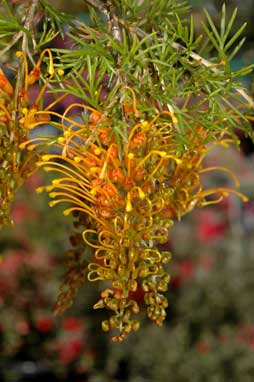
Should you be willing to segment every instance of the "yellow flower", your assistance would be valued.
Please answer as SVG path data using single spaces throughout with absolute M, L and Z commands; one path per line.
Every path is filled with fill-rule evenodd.
M 54 74 L 53 61 L 50 50 L 46 49 L 42 53 L 38 61 L 29 73 L 26 56 L 24 52 L 19 51 L 15 54 L 24 61 L 24 77 L 21 82 L 22 86 L 16 101 L 14 99 L 14 88 L 5 76 L 1 69 L 0 72 L 0 119 L 1 139 L 0 162 L 1 167 L 0 172 L 0 227 L 4 225 L 12 224 L 10 213 L 11 206 L 17 190 L 23 183 L 26 178 L 37 169 L 34 163 L 38 157 L 38 153 L 33 150 L 36 145 L 29 145 L 28 150 L 24 150 L 29 139 L 29 130 L 40 124 L 44 124 L 50 120 L 49 110 L 59 99 L 55 101 L 44 110 L 40 110 L 40 103 L 49 82 Z M 28 90 L 30 86 L 39 80 L 41 75 L 40 67 L 46 52 L 49 56 L 49 65 L 48 70 L 49 76 L 43 86 L 41 86 L 39 93 L 35 101 L 29 100 Z M 40 137 L 40 144 L 44 140 Z
M 174 224 L 174 218 L 180 218 L 197 206 L 201 207 L 208 204 L 217 203 L 232 191 L 245 200 L 243 195 L 234 190 L 223 188 L 204 190 L 199 175 L 207 171 L 222 170 L 230 174 L 237 185 L 237 179 L 229 170 L 219 167 L 203 168 L 202 161 L 215 144 L 225 145 L 229 140 L 220 135 L 214 144 L 209 147 L 204 146 L 204 132 L 200 129 L 188 138 L 192 143 L 191 148 L 177 154 L 177 147 L 173 138 L 173 117 L 171 113 L 165 111 L 155 115 L 153 119 L 139 122 L 127 128 L 127 143 L 123 143 L 121 148 L 116 142 L 109 119 L 103 118 L 99 112 L 83 105 L 74 104 L 78 107 L 91 110 L 89 125 L 72 122 L 66 111 L 63 117 L 63 135 L 59 137 L 56 145 L 61 152 L 53 155 L 44 155 L 37 165 L 47 171 L 53 171 L 61 175 L 48 186 L 38 188 L 39 192 L 46 190 L 51 198 L 50 207 L 62 202 L 70 204 L 63 214 L 75 213 L 81 216 L 86 216 L 89 227 L 83 229 L 82 236 L 85 244 L 94 250 L 93 259 L 88 266 L 88 280 L 92 282 L 97 281 L 104 281 L 108 284 L 94 308 L 103 308 L 113 311 L 113 315 L 101 324 L 104 331 L 119 331 L 112 337 L 113 341 L 122 341 L 128 333 L 139 328 L 139 322 L 136 316 L 141 310 L 136 300 L 132 297 L 137 288 L 143 288 L 148 317 L 158 325 L 162 325 L 166 315 L 167 300 L 163 294 L 167 290 L 170 277 L 166 268 L 171 256 L 169 252 L 157 250 L 157 245 L 167 242 L 170 227 Z M 206 196 L 217 195 L 216 199 L 207 201 Z M 70 128 L 65 127 L 65 119 L 70 123 Z

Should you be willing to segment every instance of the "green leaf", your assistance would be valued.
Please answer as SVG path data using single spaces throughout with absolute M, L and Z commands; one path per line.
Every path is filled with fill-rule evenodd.
M 225 32 L 223 36 L 223 38 L 224 44 L 227 39 L 233 26 L 235 20 L 237 15 L 238 10 L 236 9 L 238 8 L 235 8 L 231 16 L 231 17 L 227 23 L 227 27 Z
M 220 52 L 220 50 L 221 50 L 219 45 L 211 31 L 210 31 L 206 25 L 207 24 L 202 23 L 203 28 L 205 31 L 209 39 L 217 51 Z
M 43 24 L 43 31 L 40 37 L 40 39 L 38 43 L 36 45 L 36 49 L 39 50 L 44 46 L 50 43 L 59 33 L 58 31 L 54 31 L 52 28 L 48 29 L 48 24 L 49 23 L 45 22 Z
M 241 48 L 243 45 L 246 39 L 247 38 L 243 37 L 233 50 L 228 57 L 228 60 L 229 62 L 232 61 L 232 60 Z
M 22 31 L 31 36 L 31 32 L 25 28 L 21 24 L 20 25 L 16 19 L 7 20 L 6 18 L 2 18 L 2 15 L 0 15 L 0 33 L 1 33 L 15 32 Z
M 246 28 L 247 24 L 248 23 L 244 23 L 238 30 L 234 35 L 227 43 L 225 46 L 225 52 L 229 49 L 242 33 L 245 28 Z
M 208 12 L 204 9 L 204 11 L 206 18 L 213 33 L 213 35 L 217 40 L 220 46 L 221 38 L 214 23 L 211 18 Z
M 225 33 L 226 15 L 226 7 L 225 3 L 223 3 L 222 8 L 221 20 L 220 27 L 220 37 L 222 42 L 223 42 L 226 40 L 224 39 Z
M 64 38 L 65 29 L 65 25 L 70 27 L 75 28 L 75 24 L 73 22 L 73 17 L 63 12 L 60 12 L 56 7 L 52 6 L 45 0 L 40 0 L 40 4 L 43 9 L 45 13 L 45 17 L 48 17 L 50 21 L 51 28 L 55 31 L 59 32 L 62 38 Z

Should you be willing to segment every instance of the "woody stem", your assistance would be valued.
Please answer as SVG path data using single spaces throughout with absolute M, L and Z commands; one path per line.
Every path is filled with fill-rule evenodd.
M 21 48 L 23 52 L 27 52 L 29 55 L 28 42 L 27 31 L 32 30 L 31 29 L 32 25 L 32 20 L 33 22 L 35 12 L 39 2 L 39 0 L 32 0 L 31 4 L 28 10 L 24 25 L 24 27 L 26 31 L 22 32 L 22 48 Z M 14 131 L 18 123 L 18 117 L 19 109 L 18 100 L 20 91 L 23 85 L 24 71 L 25 66 L 24 65 L 24 60 L 21 64 L 20 62 L 17 73 L 17 78 L 14 95 L 14 114 L 12 117 L 14 121 Z

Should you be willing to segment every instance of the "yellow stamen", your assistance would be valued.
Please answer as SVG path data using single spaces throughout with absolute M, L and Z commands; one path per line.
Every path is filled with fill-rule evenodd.
M 96 155 L 100 155 L 101 153 L 101 149 L 99 148 L 98 148 L 94 149 L 95 156 Z
M 11 119 L 11 115 L 10 114 L 4 105 L 0 104 L 0 109 L 2 109 L 7 116 L 10 121 Z
M 217 188 L 215 189 L 211 189 L 205 190 L 202 192 L 200 192 L 197 196 L 202 198 L 204 197 L 218 193 L 225 197 L 229 195 L 229 193 L 231 193 L 235 194 L 241 198 L 244 202 L 247 202 L 248 200 L 248 198 L 243 194 L 242 193 L 232 189 L 228 188 Z
M 48 53 L 49 59 L 49 65 L 48 72 L 52 77 L 54 74 L 54 70 L 53 57 L 50 49 L 47 48 L 43 50 L 37 62 L 36 66 L 39 67 L 40 67 L 43 59 L 46 53 Z
M 100 170 L 100 168 L 98 167 L 91 167 L 90 170 L 90 172 L 94 174 L 99 172 Z
M 82 159 L 81 157 L 77 156 L 75 156 L 74 159 L 75 162 L 80 163 Z
M 46 191 L 46 187 L 45 186 L 41 186 L 36 188 L 36 193 L 41 193 L 45 191 Z
M 150 156 L 156 154 L 154 155 L 158 155 L 162 157 L 162 158 L 166 156 L 167 153 L 164 151 L 155 150 L 151 150 L 142 160 L 138 163 L 137 168 L 142 166 L 149 157 L 150 159 Z
M 54 171 L 62 173 L 74 179 L 78 178 L 77 177 L 83 181 L 86 185 L 88 187 L 90 186 L 91 188 L 90 181 L 80 174 L 81 173 L 77 171 L 77 168 L 74 170 L 69 167 L 57 162 L 53 162 L 49 161 L 50 162 L 36 162 L 36 165 L 39 167 L 44 166 L 44 170 L 47 171 Z M 49 164 L 53 166 L 46 166 L 44 164 Z M 61 158 L 61 155 L 60 157 L 56 155 L 56 158 Z M 70 163 L 72 164 L 71 160 Z M 72 175 L 73 173 L 73 177 Z
M 124 88 L 130 90 L 130 91 L 132 94 L 133 100 L 133 104 L 134 114 L 136 118 L 139 118 L 139 112 L 138 112 L 136 104 L 137 104 L 136 101 L 136 96 L 134 91 L 131 87 L 127 86 L 124 86 Z
M 199 170 L 199 173 L 203 173 L 211 171 L 216 170 L 222 171 L 228 173 L 232 178 L 234 182 L 236 187 L 239 187 L 240 185 L 240 183 L 238 179 L 234 173 L 229 169 L 224 167 L 218 166 L 213 166 Z
M 98 232 L 92 229 L 87 229 L 83 231 L 82 236 L 85 243 L 91 247 L 97 249 L 103 249 L 107 248 L 108 249 L 112 249 L 113 247 L 109 245 L 97 245 L 90 242 L 86 237 L 87 234 L 90 233 L 94 235 L 94 234 L 98 235 Z
M 141 188 L 136 186 L 131 189 L 131 193 L 135 192 L 135 190 L 137 190 L 139 195 L 139 197 L 142 201 L 144 199 L 146 195 L 145 194 Z
M 133 209 L 131 202 L 131 196 L 129 191 L 127 195 L 126 211 L 127 212 L 131 212 Z
M 24 93 L 24 98 L 27 103 L 28 101 L 28 64 L 26 54 L 22 51 L 18 51 L 17 50 L 16 55 L 18 58 L 22 58 L 24 62 L 25 68 L 25 76 Z
M 106 170 L 107 168 L 110 157 L 111 151 L 114 145 L 113 143 L 112 146 L 111 144 L 107 152 L 106 159 L 102 168 L 101 172 L 99 176 L 99 179 L 104 179 Z
M 67 191 L 70 192 L 69 195 L 73 195 L 70 193 L 73 193 L 75 195 L 79 196 L 83 199 L 85 199 L 89 202 L 94 204 L 96 202 L 96 198 L 92 198 L 91 194 L 89 191 L 82 187 L 78 187 L 73 185 L 64 183 L 59 183 L 61 184 L 56 184 L 49 186 L 52 188 L 46 190 L 49 191 L 55 188 L 62 189 L 63 191 Z M 53 198 L 54 198 L 57 196 L 62 195 L 62 193 L 60 192 L 52 192 L 48 195 Z
M 128 137 L 128 143 L 125 150 L 125 155 L 127 156 L 130 154 L 127 154 L 129 150 L 130 143 L 134 134 L 137 130 L 139 128 L 144 126 L 142 125 L 146 122 L 149 123 L 146 121 L 144 121 L 144 122 L 136 124 L 132 129 Z
M 76 107 L 81 108 L 85 110 L 88 110 L 92 112 L 97 112 L 97 110 L 87 105 L 82 104 L 78 103 L 74 103 L 70 105 L 65 109 L 65 110 L 62 116 L 60 117 L 62 117 L 61 121 L 63 125 L 64 123 L 64 122 L 66 119 L 67 121 L 66 116 L 72 108 Z M 78 125 L 77 123 L 76 125 Z
M 57 98 L 57 99 L 50 103 L 44 110 L 45 111 L 47 111 L 51 109 L 58 103 L 68 95 L 68 93 L 66 93 L 58 97 Z
M 94 210 L 92 213 L 89 211 L 83 208 L 79 207 L 72 207 L 70 208 L 65 210 L 65 212 L 67 215 L 74 211 L 78 211 L 88 214 L 90 216 L 96 221 L 100 224 L 102 225 L 106 225 L 106 222 L 102 220 L 95 215 Z

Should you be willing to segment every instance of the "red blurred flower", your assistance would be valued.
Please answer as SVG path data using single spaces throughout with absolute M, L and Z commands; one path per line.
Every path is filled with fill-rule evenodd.
M 244 326 L 240 328 L 239 332 L 238 337 L 239 340 L 247 345 L 248 345 L 251 350 L 254 350 L 254 325 L 249 323 Z
M 212 211 L 206 210 L 208 211 L 199 211 L 198 220 L 197 231 L 197 235 L 200 241 L 207 242 L 208 240 L 212 240 L 217 239 L 223 237 L 224 234 L 227 228 L 227 225 L 225 221 L 223 221 L 219 220 L 215 213 Z
M 45 334 L 49 332 L 53 327 L 53 322 L 51 318 L 50 318 L 44 317 L 46 318 L 41 318 L 36 321 L 35 323 L 35 327 L 39 333 Z
M 62 328 L 67 331 L 73 331 L 80 330 L 82 327 L 83 326 L 81 321 L 74 317 L 67 317 L 63 320 L 62 324 Z
M 203 340 L 202 340 L 196 344 L 196 348 L 199 353 L 204 354 L 204 355 L 209 353 L 211 351 L 211 347 L 209 343 L 207 341 Z
M 59 358 L 62 363 L 67 364 L 68 364 L 74 361 L 80 354 L 83 348 L 83 343 L 78 339 L 72 339 L 65 342 L 60 343 L 59 346 Z
M 29 218 L 33 218 L 37 217 L 37 215 L 35 211 L 29 207 L 28 206 L 28 205 L 24 203 L 18 202 L 13 206 L 12 213 L 12 217 L 16 225 L 17 224 L 21 224 L 25 219 Z
M 1 276 L 7 276 L 9 277 L 15 275 L 20 269 L 23 266 L 24 262 L 24 258 L 26 255 L 26 253 L 21 251 L 6 251 L 3 256 L 1 262 L 0 266 L 0 270 L 1 278 L 3 277 Z
M 188 259 L 187 259 L 179 261 L 175 268 L 175 273 L 170 283 L 171 289 L 176 289 L 180 288 L 183 284 L 192 280 L 194 276 L 195 272 L 194 265 L 192 261 Z
M 180 288 L 182 284 L 182 282 L 179 276 L 176 276 L 172 277 L 172 278 L 170 282 L 170 289 L 174 290 Z
M 194 266 L 192 261 L 186 259 L 181 261 L 178 266 L 179 268 L 179 275 L 182 281 L 190 281 L 192 278 L 193 280 L 194 272 Z
M 37 173 L 35 173 L 27 179 L 25 183 L 28 190 L 33 191 L 43 182 L 43 178 L 41 174 Z
M 54 260 L 50 257 L 44 249 L 37 249 L 37 251 L 33 253 L 28 253 L 26 257 L 25 258 L 25 263 L 28 267 L 33 269 L 35 272 L 42 271 L 46 271 L 48 274 L 48 271 L 52 268 Z

